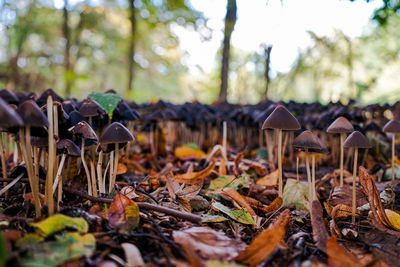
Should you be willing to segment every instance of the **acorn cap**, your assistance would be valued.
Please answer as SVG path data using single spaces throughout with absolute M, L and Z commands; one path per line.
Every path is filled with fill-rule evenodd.
M 100 138 L 100 143 L 103 144 L 110 144 L 123 143 L 131 141 L 135 141 L 133 136 L 127 128 L 120 123 L 118 122 L 114 122 L 108 126 L 103 132 Z
M 17 96 L 11 91 L 7 89 L 3 89 L 1 90 L 0 91 L 0 96 L 3 100 L 9 104 L 18 104 L 19 102 L 19 100 Z
M 77 157 L 81 155 L 81 151 L 77 145 L 75 143 L 68 139 L 63 139 L 59 141 L 56 146 L 57 146 L 57 152 L 63 154 L 67 154 L 70 156 L 72 156 Z
M 344 117 L 340 116 L 342 117 L 339 117 L 332 123 L 330 125 L 327 129 L 326 131 L 329 133 L 349 133 L 354 131 L 353 125 Z
M 367 137 L 360 132 L 358 131 L 354 131 L 347 137 L 344 143 L 344 147 L 349 148 L 349 147 L 366 148 L 370 148 L 371 146 Z
M 27 100 L 18 107 L 17 111 L 23 121 L 25 126 L 40 127 L 49 125 L 47 118 L 37 104 L 32 100 Z
M 93 140 L 97 140 L 98 139 L 96 134 L 87 122 L 83 121 L 81 121 L 72 127 L 68 129 L 69 132 L 81 138 Z
M 296 137 L 293 141 L 292 146 L 299 149 L 322 149 L 322 143 L 317 136 L 310 131 L 308 130 L 306 130 Z
M 102 106 L 95 101 L 89 98 L 88 98 L 84 100 L 83 101 L 80 106 L 79 111 L 82 116 L 87 117 L 97 116 L 106 113 Z
M 276 129 L 289 130 L 296 130 L 300 129 L 300 125 L 296 118 L 282 105 L 278 105 L 274 110 L 267 118 L 264 122 L 262 127 L 262 131 L 268 128 Z
M 19 127 L 23 126 L 23 121 L 15 110 L 8 105 L 1 97 L 0 99 L 0 127 L 3 128 L 15 127 Z
M 399 133 L 400 131 L 400 121 L 392 119 L 385 124 L 383 128 L 383 132 L 394 133 Z

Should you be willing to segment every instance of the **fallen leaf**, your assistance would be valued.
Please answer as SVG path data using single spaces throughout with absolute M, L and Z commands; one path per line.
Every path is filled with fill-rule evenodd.
M 203 179 L 209 175 L 215 167 L 216 163 L 217 162 L 213 161 L 203 170 L 198 172 L 193 172 L 189 174 L 179 174 L 174 176 L 175 180 L 182 183 L 194 183 L 199 180 L 202 179 Z
M 327 230 L 323 216 L 323 212 L 322 207 L 319 201 L 320 200 L 314 200 L 313 202 L 312 200 L 311 215 L 311 220 L 313 239 L 317 247 L 322 251 L 326 252 L 326 245 L 328 238 L 329 240 L 329 235 Z
M 352 216 L 352 208 L 353 207 L 342 204 L 338 204 L 333 208 L 331 214 L 329 215 L 333 218 L 331 219 L 337 220 L 346 219 Z M 357 210 L 356 212 L 356 217 L 359 217 L 360 215 L 360 214 Z
M 262 185 L 268 187 L 273 187 L 277 185 L 277 183 L 279 175 L 279 170 L 277 170 L 275 171 L 270 173 L 259 179 L 258 179 L 256 183 L 259 185 Z
M 122 243 L 121 246 L 123 249 L 125 254 L 126 262 L 126 267 L 138 267 L 145 266 L 145 264 L 141 254 L 139 250 L 134 244 L 128 243 Z
M 193 157 L 197 159 L 199 159 L 203 158 L 206 154 L 202 151 L 198 149 L 193 148 L 188 146 L 180 146 L 175 149 L 174 154 L 177 158 L 182 159 Z
M 107 217 L 109 224 L 111 228 L 118 228 L 124 231 L 130 231 L 134 229 L 139 223 L 139 209 L 136 203 L 132 200 L 125 196 L 120 193 L 118 193 L 107 211 Z
M 396 212 L 392 210 L 386 209 L 385 208 L 385 213 L 392 227 L 396 229 L 396 230 L 400 230 L 400 215 Z M 381 217 L 379 213 L 378 213 L 382 222 L 387 226 L 390 226 L 386 224 Z
M 204 215 L 206 216 L 202 216 L 202 223 L 212 223 L 210 222 L 216 223 L 221 222 L 229 220 L 228 219 L 224 217 L 216 215 Z
M 242 176 L 241 176 L 237 178 L 235 176 L 231 175 L 226 175 L 224 176 L 220 176 L 214 179 L 210 182 L 209 189 L 212 190 L 216 190 L 224 188 L 232 188 L 236 190 L 240 189 L 241 188 L 248 188 L 251 184 L 251 183 L 246 177 Z
M 228 262 L 238 255 L 239 251 L 245 248 L 245 244 L 241 241 L 232 239 L 226 236 L 225 233 L 217 231 L 207 227 L 193 227 L 181 230 L 173 231 L 173 235 L 174 241 L 181 245 L 182 247 L 186 247 L 196 252 L 200 256 L 202 261 L 206 261 L 211 260 Z
M 361 266 L 361 263 L 357 257 L 344 249 L 344 247 L 338 244 L 335 236 L 331 236 L 327 241 L 326 250 L 328 257 L 328 262 L 329 266 L 334 267 L 352 267 Z
M 284 189 L 282 198 L 283 202 L 282 206 L 286 206 L 295 205 L 296 209 L 303 210 L 309 210 L 308 191 L 308 184 L 305 182 L 298 182 L 297 180 L 293 179 L 287 179 Z
M 235 201 L 242 207 L 246 209 L 252 216 L 256 216 L 256 214 L 249 204 L 246 201 L 235 189 L 229 188 L 224 188 L 223 190 L 222 188 L 222 193 L 225 194 L 231 198 Z
M 220 203 L 216 201 L 213 201 L 211 205 L 214 210 L 219 211 L 227 215 L 231 218 L 241 223 L 245 224 L 256 225 L 256 224 L 250 213 L 245 209 L 237 210 L 232 210 Z
M 118 163 L 117 171 L 117 175 L 121 175 L 126 173 L 127 171 L 127 167 L 126 165 L 122 163 Z
M 133 199 L 138 197 L 140 196 L 135 193 L 135 189 L 131 186 L 126 186 L 124 187 L 120 190 L 120 192 L 121 194 L 129 198 L 129 199 Z
M 266 213 L 272 212 L 277 210 L 282 206 L 283 202 L 282 198 L 278 196 L 278 197 L 275 198 L 266 209 L 262 210 Z
M 290 216 L 289 210 L 284 210 L 280 215 L 276 221 L 267 229 L 257 235 L 244 251 L 241 252 L 235 259 L 235 261 L 244 264 L 252 266 L 257 266 L 260 264 L 272 254 L 282 241 L 285 234 L 285 227 L 289 220 Z
M 31 223 L 30 225 L 35 228 L 37 233 L 43 237 L 47 237 L 55 233 L 68 228 L 73 229 L 79 232 L 84 233 L 88 232 L 89 227 L 87 221 L 82 218 L 75 218 L 71 217 L 61 214 L 56 214 L 36 223 Z
M 340 204 L 342 204 L 348 206 L 352 206 L 352 187 L 350 186 L 336 186 L 338 187 L 334 187 L 327 201 L 330 206 L 334 207 Z M 363 206 L 363 205 L 368 203 L 368 201 L 367 197 L 361 189 L 357 188 L 356 189 L 356 201 L 357 207 Z

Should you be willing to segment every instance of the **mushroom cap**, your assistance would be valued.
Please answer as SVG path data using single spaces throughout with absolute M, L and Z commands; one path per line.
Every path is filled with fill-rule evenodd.
M 311 150 L 320 151 L 324 150 L 326 147 L 318 137 L 310 131 L 306 130 L 307 131 L 304 131 L 299 135 L 295 138 L 292 144 L 293 147 L 304 150 L 307 149 Z
M 123 143 L 131 141 L 135 141 L 133 136 L 127 128 L 120 123 L 118 122 L 114 122 L 108 126 L 103 132 L 100 138 L 100 142 L 103 144 L 108 144 Z
M 89 98 L 85 99 L 85 101 L 84 99 L 79 108 L 79 111 L 82 116 L 87 117 L 97 116 L 106 113 L 102 106 L 100 104 L 93 100 Z
M 262 126 L 262 130 L 269 128 L 287 130 L 296 130 L 300 129 L 300 125 L 296 118 L 282 105 L 278 105 L 274 110 L 267 118 L 264 122 Z
M 330 125 L 327 129 L 326 131 L 329 133 L 349 133 L 354 131 L 354 127 L 353 126 L 346 118 L 341 116 L 342 117 L 339 117 L 332 123 Z
M 81 155 L 81 151 L 77 145 L 75 143 L 68 139 L 63 139 L 59 141 L 56 146 L 57 146 L 57 152 L 63 154 L 67 154 L 70 156 L 72 156 L 77 157 Z
M 23 126 L 23 121 L 15 110 L 12 108 L 0 97 L 0 127 L 3 128 L 15 127 L 19 126 Z
M 373 121 L 369 123 L 365 126 L 364 131 L 365 132 L 374 132 L 381 133 L 381 127 Z
M 0 96 L 3 100 L 9 104 L 18 104 L 19 100 L 17 96 L 11 91 L 7 89 L 4 89 L 0 90 Z
M 48 88 L 50 89 L 45 90 L 40 96 L 37 100 L 38 103 L 43 104 L 47 103 L 47 100 L 48 96 L 51 96 L 53 101 L 63 102 L 63 98 L 56 93 L 52 88 Z
M 35 147 L 48 147 L 48 137 L 32 136 L 31 137 L 31 145 Z M 19 138 L 19 135 L 18 136 Z
M 23 121 L 25 126 L 30 126 L 37 127 L 48 126 L 49 124 L 47 118 L 37 104 L 32 100 L 27 100 L 18 107 L 17 111 Z
M 81 121 L 79 122 L 67 130 L 71 133 L 85 139 L 96 140 L 98 140 L 97 136 L 93 129 L 92 128 L 88 123 L 84 121 Z
M 365 148 L 369 148 L 371 147 L 370 143 L 368 139 L 365 135 L 358 131 L 354 131 L 347 137 L 344 143 L 344 147 L 348 148 L 350 147 Z
M 400 131 L 400 121 L 398 120 L 392 119 L 385 124 L 383 128 L 383 132 L 394 133 L 399 133 Z

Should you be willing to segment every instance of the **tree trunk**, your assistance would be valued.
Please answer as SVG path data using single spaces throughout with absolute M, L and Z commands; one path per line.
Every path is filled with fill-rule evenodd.
M 129 41 L 128 63 L 128 84 L 127 89 L 130 93 L 133 89 L 133 82 L 135 71 L 134 54 L 135 56 L 135 45 L 136 25 L 136 9 L 134 5 L 135 0 L 129 0 L 130 24 L 131 22 L 131 33 Z
M 69 21 L 68 2 L 68 0 L 64 0 L 63 15 L 63 34 L 66 41 L 64 54 L 65 74 L 65 92 L 67 96 L 70 96 L 71 92 L 72 82 L 71 76 L 72 68 L 71 70 L 70 53 L 71 42 L 70 35 L 70 31 L 68 23 Z
M 265 90 L 263 93 L 262 99 L 265 101 L 268 100 L 268 92 L 270 80 L 270 74 L 269 76 L 270 68 L 270 56 L 272 48 L 272 46 L 270 45 L 264 45 L 263 48 L 264 48 L 265 66 L 265 71 L 264 75 L 265 79 Z
M 219 97 L 219 102 L 226 102 L 227 100 L 228 77 L 229 69 L 230 45 L 231 36 L 237 19 L 237 9 L 236 0 L 228 0 L 227 7 L 227 11 L 225 19 L 224 39 L 223 42 L 222 63 L 221 70 L 221 83 Z

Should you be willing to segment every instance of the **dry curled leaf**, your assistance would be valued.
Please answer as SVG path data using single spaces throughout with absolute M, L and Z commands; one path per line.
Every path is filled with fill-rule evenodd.
M 281 243 L 286 231 L 285 227 L 289 220 L 290 216 L 289 210 L 284 210 L 280 215 L 276 221 L 267 229 L 262 232 L 255 237 L 253 241 L 249 244 L 245 250 L 238 255 L 235 259 L 236 262 L 249 265 L 250 266 L 257 266 L 270 256 Z
M 199 180 L 202 179 L 203 179 L 209 175 L 215 167 L 216 163 L 217 162 L 213 161 L 203 170 L 198 172 L 193 172 L 189 174 L 179 174 L 174 176 L 174 177 L 176 180 L 176 181 L 184 183 L 194 183 Z
M 224 194 L 225 194 L 231 198 L 235 201 L 242 207 L 246 209 L 252 216 L 254 216 L 256 215 L 254 211 L 251 207 L 246 201 L 235 189 L 229 188 L 224 188 L 221 193 Z
M 277 196 L 279 197 L 276 197 L 266 209 L 264 209 L 264 212 L 267 213 L 272 212 L 277 210 L 281 207 L 283 202 L 281 197 Z

